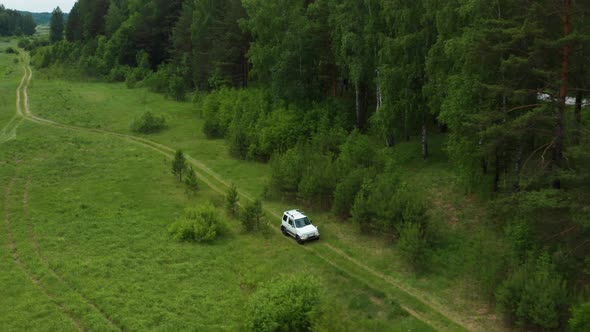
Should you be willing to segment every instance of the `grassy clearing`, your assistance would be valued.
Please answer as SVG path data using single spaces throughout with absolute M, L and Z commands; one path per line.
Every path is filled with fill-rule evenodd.
M 432 330 L 428 326 L 401 309 L 396 300 L 359 282 L 293 243 L 273 234 L 242 235 L 237 222 L 225 217 L 231 231 L 229 235 L 210 245 L 177 244 L 168 236 L 166 228 L 182 211 L 184 207 L 210 200 L 222 214 L 223 198 L 208 187 L 202 185 L 197 196 L 189 199 L 170 172 L 170 160 L 156 152 L 113 136 L 52 128 L 27 121 L 22 123 L 15 138 L 0 145 L 0 187 L 10 189 L 2 193 L 1 212 L 10 215 L 0 236 L 1 279 L 6 286 L 0 289 L 0 327 L 4 330 L 26 329 L 43 330 L 146 330 L 238 330 L 242 327 L 245 302 L 258 287 L 283 274 L 301 273 L 317 275 L 326 293 L 326 318 L 333 323 L 330 330 Z M 128 110 L 137 103 L 118 94 L 129 97 L 138 92 L 102 84 L 103 92 L 128 103 L 102 103 L 97 95 L 101 85 L 74 84 L 71 89 L 82 87 L 80 100 L 70 102 L 84 107 L 85 98 L 98 98 L 93 107 L 108 107 L 113 113 L 99 114 L 125 132 L 135 113 Z M 64 116 L 65 112 L 78 110 L 59 107 L 57 99 L 67 84 L 46 82 L 36 81 L 30 89 L 33 112 L 45 116 L 53 115 L 81 122 L 84 117 Z M 150 108 L 170 107 L 167 117 L 176 124 L 187 123 L 182 131 L 168 130 L 159 135 L 162 140 L 178 140 L 179 145 L 193 141 L 192 137 L 201 137 L 200 130 L 192 128 L 190 105 L 170 103 L 151 94 Z M 212 161 L 226 159 L 226 155 L 215 150 L 224 143 L 202 141 L 203 148 Z M 0 108 L 1 120 L 10 119 L 15 112 L 14 106 Z M 258 169 L 260 165 L 246 164 L 243 169 Z M 147 104 L 139 104 L 137 113 L 143 111 Z M 17 78 L 13 83 L 12 96 L 18 83 Z M 14 259 L 13 252 L 18 254 L 19 266 Z
M 220 176 L 223 181 L 236 183 L 240 191 L 254 197 L 260 195 L 268 178 L 269 170 L 267 165 L 231 159 L 223 140 L 206 140 L 201 130 L 202 122 L 199 118 L 198 113 L 190 103 L 176 103 L 142 89 L 130 90 L 119 84 L 86 83 L 82 84 L 60 81 L 35 80 L 32 92 L 32 110 L 41 117 L 73 125 L 110 130 L 131 135 L 129 124 L 146 111 L 165 116 L 169 128 L 160 133 L 149 135 L 149 139 L 171 147 L 179 148 L 200 161 Z M 448 308 L 469 318 L 469 322 L 486 329 L 502 329 L 489 307 L 473 294 L 473 286 L 453 274 L 417 276 L 405 268 L 396 252 L 391 240 L 359 235 L 354 226 L 340 221 L 329 214 L 310 210 L 315 221 L 323 230 L 323 241 L 314 245 L 317 250 L 326 255 L 333 254 L 324 246 L 324 242 L 373 268 L 380 273 L 390 276 L 393 281 L 405 285 L 413 293 L 443 309 Z M 448 185 L 456 182 L 456 174 L 449 168 L 442 150 L 443 138 L 434 136 L 431 142 L 432 157 L 426 164 L 419 160 L 419 144 L 412 142 L 403 144 L 393 151 L 399 160 L 404 173 L 415 180 L 416 187 L 422 188 L 434 203 L 430 212 L 440 227 L 456 228 L 460 220 L 462 225 L 473 223 L 473 216 L 479 216 L 477 198 L 471 198 L 468 205 L 458 190 Z M 293 207 L 294 202 L 272 201 L 264 204 L 276 214 Z M 359 267 L 351 265 L 347 271 L 359 272 Z M 434 262 L 443 266 L 453 262 Z M 450 243 L 446 250 L 454 250 Z

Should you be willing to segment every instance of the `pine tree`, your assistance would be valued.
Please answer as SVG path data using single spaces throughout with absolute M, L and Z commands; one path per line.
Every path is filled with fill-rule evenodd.
M 31 13 L 27 13 L 29 14 L 24 14 L 21 19 L 21 27 L 24 34 L 29 36 L 34 34 L 35 33 L 37 24 L 35 22 Z
M 238 206 L 239 196 L 236 185 L 233 182 L 226 195 L 226 206 L 227 210 L 232 216 L 236 216 L 238 212 Z
M 177 150 L 175 156 L 174 160 L 172 164 L 172 173 L 177 176 L 178 176 L 179 180 L 179 182 L 182 182 L 182 176 L 184 172 L 187 168 L 187 166 L 184 154 L 181 150 Z
M 63 40 L 64 28 L 64 20 L 63 13 L 59 6 L 53 10 L 50 23 L 50 42 L 53 43 Z
M 191 194 L 195 194 L 197 192 L 199 185 L 198 187 L 198 182 L 196 174 L 191 165 L 187 168 L 187 172 L 185 180 L 186 189 L 187 193 Z
M 247 205 L 244 209 L 240 215 L 240 220 L 245 231 L 250 232 L 260 231 L 265 224 L 264 213 L 261 200 L 258 199 L 253 202 Z

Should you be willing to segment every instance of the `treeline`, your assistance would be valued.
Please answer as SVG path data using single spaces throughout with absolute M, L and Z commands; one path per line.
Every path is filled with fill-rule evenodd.
M 225 87 L 259 86 L 270 90 L 274 100 L 297 105 L 304 111 L 313 103 L 332 97 L 347 101 L 351 106 L 349 112 L 359 130 L 378 134 L 385 145 L 390 146 L 416 135 L 422 136 L 423 158 L 428 158 L 428 130 L 437 127 L 449 130 L 448 154 L 458 166 L 468 188 L 472 189 L 485 174 L 491 178 L 490 189 L 496 192 L 506 189 L 520 190 L 524 186 L 560 188 L 570 170 L 569 147 L 578 146 L 583 135 L 582 106 L 588 92 L 589 44 L 588 3 L 584 0 L 574 1 L 548 0 L 520 3 L 509 1 L 419 1 L 347 0 L 285 1 L 230 0 L 214 1 L 195 0 L 187 1 L 79 0 L 73 8 L 65 28 L 65 41 L 58 35 L 52 48 L 38 50 L 35 62 L 42 68 L 56 63 L 75 64 L 87 74 L 127 82 L 130 87 L 139 82 L 180 99 L 190 90 L 209 91 Z M 575 98 L 575 108 L 566 107 L 567 97 Z M 527 163 L 527 159 L 543 162 Z
M 0 3 L 0 36 L 18 36 L 22 35 L 29 36 L 35 33 L 37 24 L 35 22 L 32 15 L 29 13 L 22 14 L 15 10 L 7 9 Z
M 590 218 L 590 151 L 585 147 L 590 141 L 587 101 L 590 96 L 590 0 L 491 1 L 487 0 L 217 0 L 79 0 L 73 7 L 63 33 L 52 36 L 53 46 L 34 49 L 33 63 L 38 67 L 69 70 L 114 81 L 125 81 L 129 87 L 144 86 L 180 100 L 193 91 L 209 137 L 225 137 L 235 158 L 270 162 L 272 173 L 268 197 L 284 196 L 329 210 L 358 224 L 362 231 L 384 233 L 400 239 L 408 259 L 418 267 L 430 251 L 431 260 L 456 260 L 467 252 L 476 253 L 472 263 L 462 264 L 462 275 L 470 274 L 501 310 L 525 328 L 562 329 L 567 323 L 570 306 L 587 283 Z M 398 162 L 391 153 L 403 141 L 418 141 L 422 149 L 417 158 L 428 159 L 431 134 L 445 133 L 446 152 L 466 192 L 491 193 L 489 221 L 502 240 L 487 247 L 469 238 L 458 245 L 449 237 L 445 246 L 459 248 L 454 254 L 439 254 L 444 230 L 430 224 L 427 205 L 412 183 L 400 175 Z M 583 326 L 583 318 L 575 317 L 572 326 Z M 573 310 L 583 316 L 585 308 Z M 60 31 L 57 13 L 55 31 Z
M 52 13 L 47 12 L 35 13 L 37 12 L 20 11 L 18 12 L 22 15 L 26 15 L 31 14 L 35 22 L 39 25 L 49 25 L 51 19 Z M 68 14 L 64 14 L 64 19 L 67 21 Z

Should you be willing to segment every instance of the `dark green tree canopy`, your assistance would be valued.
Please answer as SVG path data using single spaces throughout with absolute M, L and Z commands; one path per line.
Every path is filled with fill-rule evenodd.
M 4 5 L 0 4 L 0 36 L 13 36 L 24 35 L 29 36 L 35 33 L 37 24 L 36 24 L 31 13 L 19 13 L 18 11 L 4 8 Z
M 64 18 L 63 13 L 59 6 L 53 10 L 50 25 L 50 34 L 49 38 L 51 43 L 55 43 L 63 40 L 64 36 Z

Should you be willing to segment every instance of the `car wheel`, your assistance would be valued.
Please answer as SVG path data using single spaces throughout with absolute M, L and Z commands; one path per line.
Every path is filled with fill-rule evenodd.
M 284 226 L 281 226 L 281 231 L 283 234 L 283 235 L 287 236 L 289 235 Z
M 296 239 L 297 243 L 302 244 L 303 244 L 303 241 L 297 234 Z

